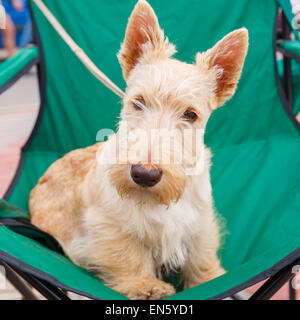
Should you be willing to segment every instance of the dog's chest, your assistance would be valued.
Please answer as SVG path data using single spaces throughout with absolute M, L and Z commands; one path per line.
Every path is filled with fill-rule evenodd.
M 168 209 L 164 208 L 158 208 L 154 211 L 150 210 L 147 212 L 141 212 L 138 219 L 133 219 L 130 227 L 130 231 L 134 231 L 138 238 L 143 241 L 146 247 L 151 250 L 153 258 L 157 267 L 164 264 L 166 267 L 177 268 L 182 267 L 184 263 L 192 242 L 193 237 L 199 228 L 199 217 L 196 210 L 189 203 L 185 203 L 181 203 L 172 205 Z

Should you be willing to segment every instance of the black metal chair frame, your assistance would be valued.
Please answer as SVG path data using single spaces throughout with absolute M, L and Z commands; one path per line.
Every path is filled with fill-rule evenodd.
M 274 59 L 276 78 L 279 92 L 281 100 L 288 115 L 296 126 L 300 129 L 300 125 L 292 114 L 292 87 L 291 58 L 300 61 L 300 57 L 286 51 L 279 46 L 280 42 L 290 40 L 291 30 L 287 20 L 283 13 L 282 18 L 282 39 L 278 39 L 277 28 L 277 23 L 275 24 L 274 35 Z M 4 260 L 0 260 L 0 265 L 4 266 L 6 273 L 7 280 L 22 294 L 23 299 L 30 300 L 36 300 L 39 298 L 32 292 L 32 288 L 36 289 L 41 295 L 50 300 L 70 300 L 66 291 L 55 286 L 49 282 L 27 272 L 24 272 L 21 268 L 11 264 Z M 293 286 L 293 279 L 295 275 L 293 272 L 295 266 L 300 265 L 300 258 L 296 260 L 272 276 L 248 299 L 251 300 L 269 300 L 285 283 L 289 282 L 289 288 L 290 300 L 296 300 L 296 292 Z M 39 48 L 40 52 L 40 58 L 37 62 L 39 84 L 39 88 L 41 99 L 41 105 L 44 105 L 45 93 L 45 71 L 42 48 L 37 27 L 31 9 L 30 2 L 28 1 L 29 8 L 33 24 L 34 42 Z M 278 71 L 277 60 L 277 51 L 283 55 L 284 63 L 284 86 L 282 85 Z M 233 300 L 242 300 L 241 296 L 237 293 L 232 295 Z

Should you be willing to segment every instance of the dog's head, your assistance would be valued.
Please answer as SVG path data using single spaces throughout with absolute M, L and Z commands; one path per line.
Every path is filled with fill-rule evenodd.
M 127 27 L 124 41 L 118 56 L 123 71 L 123 75 L 127 84 L 118 132 L 116 136 L 123 147 L 119 152 L 117 163 L 109 166 L 109 174 L 112 183 L 122 197 L 128 196 L 144 203 L 167 204 L 180 199 L 187 182 L 187 172 L 201 173 L 201 165 L 208 160 L 203 159 L 203 134 L 208 118 L 215 109 L 221 106 L 234 94 L 242 69 L 248 46 L 248 32 L 244 28 L 232 32 L 222 39 L 211 49 L 203 53 L 197 53 L 195 64 L 188 64 L 177 60 L 171 57 L 176 51 L 174 45 L 170 43 L 159 26 L 157 18 L 151 6 L 145 0 L 140 0 L 135 7 L 130 17 Z

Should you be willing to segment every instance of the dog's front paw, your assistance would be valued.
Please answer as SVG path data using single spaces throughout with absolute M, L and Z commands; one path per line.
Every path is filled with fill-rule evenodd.
M 128 297 L 129 299 L 136 300 L 159 300 L 175 294 L 175 288 L 171 285 L 167 283 L 157 279 L 142 279 L 138 280 L 130 280 L 125 283 L 119 284 L 115 286 L 112 286 L 113 289 Z
M 129 292 L 128 298 L 135 300 L 159 300 L 175 294 L 175 290 L 173 286 L 169 284 L 159 280 L 152 280 L 148 281 L 144 281 L 138 284 L 137 287 L 133 287 Z

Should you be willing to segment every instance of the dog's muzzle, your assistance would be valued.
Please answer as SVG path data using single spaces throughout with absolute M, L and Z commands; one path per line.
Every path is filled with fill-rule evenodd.
M 151 165 L 132 165 L 130 174 L 134 182 L 139 185 L 143 187 L 151 187 L 155 185 L 161 180 L 162 174 L 162 170 L 155 167 Z

